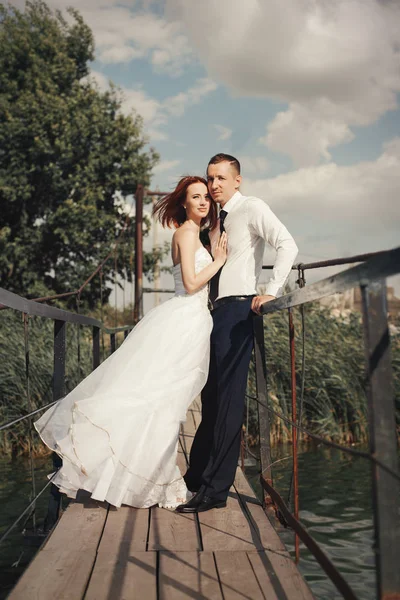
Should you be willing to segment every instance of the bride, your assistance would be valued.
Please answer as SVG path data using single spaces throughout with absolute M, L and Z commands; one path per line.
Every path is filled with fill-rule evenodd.
M 156 504 L 162 507 L 174 508 L 190 496 L 176 462 L 180 423 L 185 420 L 188 407 L 206 383 L 209 364 L 209 342 L 213 322 L 208 309 L 208 282 L 226 262 L 227 242 L 225 233 L 221 235 L 213 260 L 199 240 L 200 228 L 206 225 L 214 227 L 217 221 L 216 206 L 209 196 L 205 179 L 195 176 L 181 178 L 174 192 L 159 201 L 154 211 L 164 226 L 177 227 L 172 240 L 172 254 L 175 296 L 163 304 L 151 310 L 135 327 L 121 346 L 71 392 L 42 415 L 35 426 L 45 444 L 63 458 L 63 464 L 53 481 L 67 496 L 74 497 L 79 489 L 88 490 L 95 499 L 108 502 L 118 508 L 122 503 L 143 509 Z

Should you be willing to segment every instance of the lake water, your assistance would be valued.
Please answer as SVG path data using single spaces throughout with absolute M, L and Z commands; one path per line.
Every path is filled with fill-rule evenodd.
M 373 536 L 370 480 L 370 464 L 366 460 L 323 447 L 299 446 L 300 518 L 313 536 L 323 548 L 353 588 L 360 600 L 371 600 L 376 599 L 374 558 L 372 547 Z M 28 460 L 18 460 L 13 463 L 0 458 L 0 532 L 4 531 L 30 501 L 30 469 Z M 23 536 L 19 526 L 0 548 L 0 579 L 1 583 L 0 600 L 5 597 L 36 551 L 34 538 Z M 341 597 L 307 549 L 301 545 L 301 557 L 299 568 L 309 583 L 318 600 L 335 600 Z M 288 493 L 291 464 L 291 446 L 282 445 L 275 449 L 273 459 L 280 460 L 273 468 L 275 486 L 285 500 Z M 35 467 L 38 491 L 46 482 L 46 476 L 53 468 L 48 458 L 35 461 Z M 48 495 L 47 489 L 39 500 L 37 508 L 37 523 L 41 525 L 47 509 Z M 289 551 L 294 554 L 293 533 L 284 529 L 280 534 Z M 246 470 L 250 482 L 259 495 L 260 490 L 256 468 L 252 467 Z
M 299 446 L 299 517 L 310 533 L 319 544 L 351 586 L 360 600 L 373 600 L 377 597 L 373 545 L 373 531 L 371 489 L 371 467 L 368 460 L 324 447 Z M 331 600 L 342 599 L 341 595 L 327 577 L 306 547 L 300 543 L 300 557 L 299 568 L 318 600 Z M 291 445 L 282 445 L 273 450 L 273 460 L 281 460 L 273 466 L 273 476 L 274 486 L 287 502 L 291 472 Z M 256 493 L 261 499 L 261 489 L 256 467 L 246 469 L 246 474 Z M 294 556 L 294 532 L 282 528 L 280 535 L 291 554 Z
M 31 475 L 29 459 L 18 459 L 13 462 L 0 457 L 0 536 L 11 524 L 31 501 Z M 25 516 L 0 547 L 0 599 L 5 598 L 11 589 L 33 557 L 43 539 L 38 536 L 31 536 L 32 526 L 32 518 L 26 524 L 26 535 L 23 535 Z M 52 461 L 48 458 L 35 460 L 35 474 L 37 493 L 47 482 L 46 475 L 52 471 Z M 39 528 L 42 524 L 47 511 L 50 488 L 38 499 L 36 509 L 36 520 Z

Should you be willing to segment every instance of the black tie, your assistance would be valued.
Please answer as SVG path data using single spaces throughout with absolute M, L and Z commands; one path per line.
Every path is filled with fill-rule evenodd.
M 209 296 L 211 303 L 214 303 L 218 296 L 218 286 L 221 270 L 221 268 L 213 277 L 210 282 Z M 220 233 L 225 232 L 224 221 L 228 213 L 227 211 L 221 210 L 219 214 L 219 219 Z
M 221 210 L 219 214 L 220 224 L 220 233 L 223 234 L 221 233 L 225 232 L 224 221 L 228 213 L 224 210 Z

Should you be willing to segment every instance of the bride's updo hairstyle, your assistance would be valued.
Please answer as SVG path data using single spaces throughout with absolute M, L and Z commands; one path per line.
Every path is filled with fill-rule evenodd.
M 183 205 L 186 200 L 187 191 L 189 186 L 194 183 L 203 183 L 207 188 L 207 181 L 203 178 L 199 176 L 184 176 L 178 183 L 174 191 L 160 199 L 155 206 L 153 210 L 153 216 L 156 216 L 164 227 L 164 226 L 179 228 L 187 219 L 186 211 Z M 210 209 L 208 215 L 201 220 L 201 228 L 214 228 L 217 222 L 217 210 L 216 203 L 210 198 Z

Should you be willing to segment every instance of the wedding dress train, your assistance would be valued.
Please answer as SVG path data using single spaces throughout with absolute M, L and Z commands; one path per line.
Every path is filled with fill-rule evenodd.
M 70 497 L 75 497 L 79 489 L 88 490 L 96 500 L 106 501 L 118 507 L 122 504 L 145 508 L 155 504 L 165 507 L 173 507 L 187 499 L 187 489 L 176 462 L 180 423 L 186 419 L 187 409 L 206 383 L 209 364 L 209 349 L 212 320 L 207 306 L 208 296 L 207 285 L 191 296 L 186 293 L 183 285 L 180 264 L 173 267 L 175 285 L 175 296 L 149 312 L 135 327 L 120 347 L 63 399 L 44 413 L 35 426 L 43 441 L 64 460 L 53 482 Z M 213 260 L 202 246 L 195 254 L 195 268 L 198 273 Z

